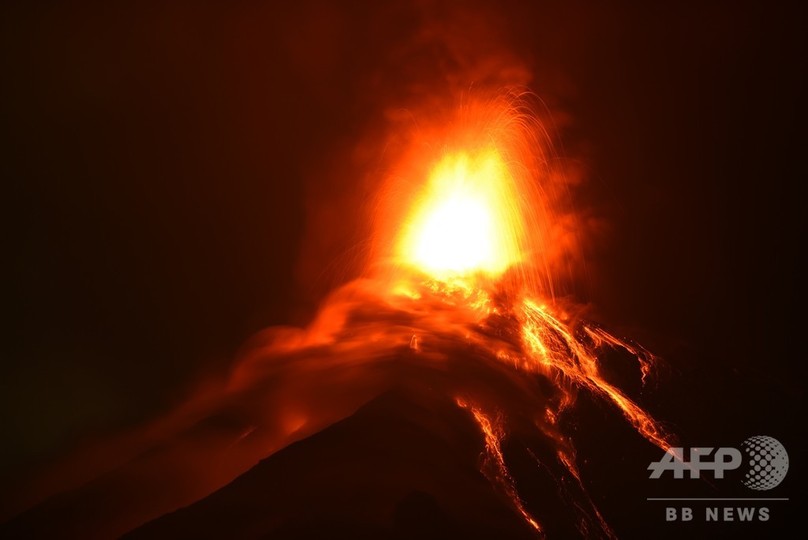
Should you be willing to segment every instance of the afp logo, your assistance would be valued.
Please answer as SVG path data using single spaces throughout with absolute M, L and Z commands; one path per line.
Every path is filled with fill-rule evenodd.
M 674 479 L 683 479 L 685 471 L 689 471 L 689 478 L 700 478 L 701 471 L 712 471 L 714 479 L 723 479 L 725 471 L 731 471 L 741 468 L 744 472 L 742 483 L 749 488 L 755 490 L 770 490 L 779 485 L 786 476 L 789 465 L 788 455 L 783 445 L 773 437 L 765 436 L 752 436 L 741 443 L 741 450 L 731 447 L 693 447 L 689 449 L 689 460 L 686 460 L 684 448 L 678 447 L 669 448 L 665 455 L 658 461 L 651 463 L 648 467 L 651 479 L 660 479 L 665 471 L 672 471 Z

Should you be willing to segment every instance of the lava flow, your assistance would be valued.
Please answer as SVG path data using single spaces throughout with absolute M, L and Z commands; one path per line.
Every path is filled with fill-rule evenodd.
M 570 302 L 560 300 L 558 275 L 569 260 L 564 253 L 570 234 L 559 224 L 571 222 L 561 209 L 563 187 L 554 187 L 548 136 L 519 96 L 493 99 L 470 101 L 431 131 L 422 127 L 380 191 L 368 272 L 330 294 L 307 329 L 273 328 L 256 338 L 227 381 L 206 386 L 169 415 L 139 430 L 79 454 L 50 477 L 39 493 L 64 491 L 96 476 L 102 484 L 70 503 L 85 509 L 103 503 L 108 511 L 77 531 L 92 531 L 85 536 L 116 536 L 217 491 L 260 461 L 351 416 L 362 406 L 391 389 L 403 388 L 440 397 L 479 430 L 480 471 L 494 492 L 533 535 L 545 536 L 555 507 L 568 510 L 573 529 L 583 536 L 615 536 L 587 491 L 569 421 L 583 396 L 621 415 L 645 440 L 667 451 L 672 437 L 603 371 L 605 359 L 614 353 L 630 358 L 643 385 L 652 372 L 657 358 L 641 346 L 618 338 L 579 317 Z M 550 482 L 543 500 L 523 495 L 531 480 L 516 475 L 510 461 L 517 453 Z M 126 493 L 117 511 L 108 493 Z M 561 507 L 547 502 L 558 495 Z

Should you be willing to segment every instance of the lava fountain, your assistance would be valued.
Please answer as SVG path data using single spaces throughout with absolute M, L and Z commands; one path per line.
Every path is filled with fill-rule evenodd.
M 399 259 L 439 279 L 478 271 L 497 275 L 520 261 L 520 239 L 524 234 L 524 225 L 515 203 L 520 199 L 509 179 L 507 165 L 494 147 L 473 155 L 462 153 L 446 156 L 435 166 L 411 217 L 405 225 L 398 251 Z

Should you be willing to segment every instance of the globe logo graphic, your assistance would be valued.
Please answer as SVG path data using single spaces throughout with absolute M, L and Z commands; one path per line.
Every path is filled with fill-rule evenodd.
M 748 487 L 755 490 L 769 490 L 779 485 L 787 474 L 789 463 L 787 451 L 780 442 L 770 436 L 754 436 L 745 440 L 741 445 L 748 458 L 748 469 L 742 481 Z

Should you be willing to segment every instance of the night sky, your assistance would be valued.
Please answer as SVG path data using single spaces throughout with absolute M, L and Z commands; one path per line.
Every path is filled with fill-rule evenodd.
M 225 375 L 250 335 L 273 324 L 306 325 L 324 294 L 361 270 L 358 256 L 371 228 L 355 205 L 372 195 L 374 171 L 383 169 L 384 149 L 368 144 L 383 127 L 386 112 L 442 91 L 460 73 L 466 86 L 486 77 L 477 58 L 508 53 L 532 73 L 531 86 L 554 117 L 559 156 L 584 174 L 573 195 L 598 225 L 573 294 L 608 328 L 637 339 L 667 360 L 664 376 L 647 403 L 690 444 L 733 445 L 754 434 L 773 435 L 790 450 L 793 476 L 805 473 L 802 423 L 793 411 L 805 409 L 800 251 L 803 247 L 804 203 L 797 194 L 804 179 L 806 18 L 801 3 L 685 2 L 656 6 L 625 2 L 472 3 L 462 9 L 445 2 L 343 3 L 301 2 L 287 8 L 268 1 L 157 5 L 6 3 L 0 9 L 0 116 L 2 147 L 4 279 L 0 390 L 0 484 L 11 484 L 84 440 L 133 426 L 179 403 L 200 378 Z M 417 41 L 424 28 L 449 22 L 460 11 L 491 26 L 497 42 L 467 40 L 475 25 L 448 25 L 457 34 Z M 796 498 L 800 487 L 793 477 L 786 491 Z

